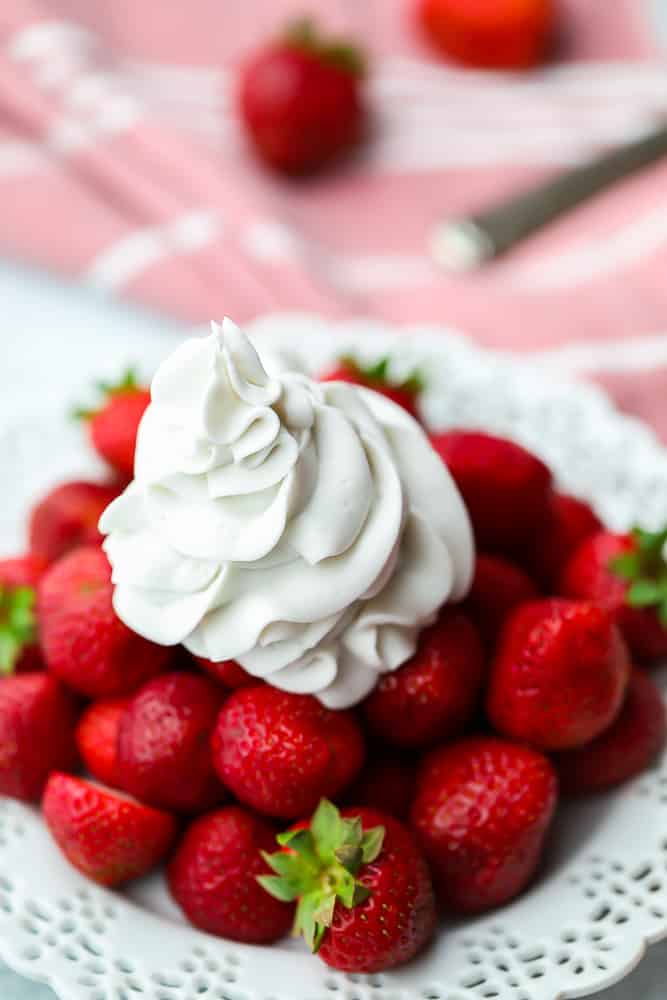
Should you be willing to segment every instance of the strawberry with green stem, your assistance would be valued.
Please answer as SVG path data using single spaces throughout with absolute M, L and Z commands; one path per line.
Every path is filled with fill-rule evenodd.
M 319 380 L 324 382 L 341 381 L 366 387 L 380 393 L 409 412 L 415 419 L 419 419 L 418 412 L 418 404 L 419 398 L 425 387 L 423 376 L 417 369 L 401 380 L 391 379 L 391 358 L 386 356 L 367 366 L 363 365 L 352 356 L 342 356 L 334 366 L 320 375 Z
M 566 595 L 598 602 L 611 611 L 632 651 L 640 660 L 649 661 L 667 656 L 667 527 L 654 533 L 636 527 L 629 534 L 616 534 L 605 531 L 598 532 L 583 542 L 566 565 L 561 580 L 561 590 Z
M 113 469 L 126 479 L 133 476 L 136 441 L 139 424 L 150 401 L 150 391 L 140 384 L 134 370 L 129 368 L 117 382 L 98 381 L 97 388 L 103 400 L 97 408 L 78 408 L 73 415 L 87 422 L 91 443 L 100 456 L 111 465 Z
M 346 972 L 377 972 L 405 963 L 424 947 L 434 932 L 436 919 L 433 889 L 426 864 L 411 834 L 396 820 L 370 808 L 348 808 L 341 812 L 329 800 L 323 799 L 309 823 L 300 823 L 277 838 L 282 851 L 263 857 L 275 874 L 259 877 L 260 884 L 274 897 L 285 902 L 298 901 L 294 927 L 295 936 L 302 935 L 311 949 L 328 965 Z
M 35 612 L 35 588 L 45 568 L 45 564 L 40 560 L 29 555 L 0 561 L 0 675 L 38 670 L 43 666 L 37 640 L 37 624 Z

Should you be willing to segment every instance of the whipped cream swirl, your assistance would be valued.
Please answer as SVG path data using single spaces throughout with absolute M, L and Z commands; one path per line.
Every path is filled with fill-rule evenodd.
M 358 702 L 372 690 L 382 673 L 398 668 L 414 653 L 420 629 L 432 621 L 443 602 L 462 599 L 470 584 L 475 555 L 470 524 L 458 490 L 418 424 L 405 411 L 375 392 L 342 383 L 317 383 L 298 372 L 269 377 L 252 345 L 232 322 L 227 320 L 208 337 L 185 341 L 159 368 L 151 385 L 152 400 L 139 427 L 134 480 L 103 514 L 100 526 L 112 567 L 115 611 L 132 630 L 161 645 L 183 644 L 191 653 L 217 661 L 234 659 L 253 675 L 287 691 L 313 694 L 329 708 L 345 708 Z

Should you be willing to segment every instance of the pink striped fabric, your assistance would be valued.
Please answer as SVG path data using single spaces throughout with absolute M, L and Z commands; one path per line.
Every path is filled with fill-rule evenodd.
M 560 59 L 536 74 L 522 76 L 469 73 L 433 59 L 411 21 L 412 0 L 247 0 L 242 4 L 208 0 L 93 3 L 87 0 L 4 0 L 0 12 L 0 250 L 196 322 L 227 313 L 240 321 L 269 310 L 298 308 L 336 315 L 367 313 L 401 322 L 437 322 L 457 327 L 490 346 L 545 355 L 554 367 L 599 378 L 623 407 L 648 419 L 667 438 L 667 164 L 657 166 L 583 207 L 500 262 L 478 274 L 454 277 L 439 274 L 427 255 L 428 234 L 435 218 L 479 205 L 650 127 L 667 111 L 667 65 L 655 48 L 641 0 L 563 0 Z M 267 175 L 247 153 L 236 121 L 234 94 L 238 61 L 305 6 L 318 11 L 326 25 L 357 35 L 374 59 L 367 94 L 376 120 L 375 137 L 353 163 L 319 179 L 290 184 Z

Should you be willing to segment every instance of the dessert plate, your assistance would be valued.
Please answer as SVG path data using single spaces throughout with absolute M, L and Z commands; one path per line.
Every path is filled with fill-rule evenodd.
M 383 975 L 349 976 L 331 971 L 292 940 L 270 948 L 242 946 L 202 934 L 183 923 L 159 876 L 136 884 L 122 895 L 96 887 L 67 865 L 53 845 L 36 811 L 0 798 L 0 956 L 17 971 L 48 982 L 63 1000 L 328 1000 L 558 1000 L 589 995 L 621 979 L 639 962 L 648 944 L 667 936 L 667 759 L 645 775 L 612 794 L 561 809 L 545 865 L 535 886 L 516 902 L 482 918 L 443 926 L 430 950 L 410 966 Z M 525 362 L 480 350 L 461 337 L 437 328 L 392 329 L 366 320 L 335 323 L 304 315 L 277 315 L 255 322 L 248 330 L 271 365 L 291 364 L 316 371 L 346 349 L 371 359 L 390 353 L 398 375 L 419 365 L 429 377 L 423 413 L 430 426 L 473 425 L 511 436 L 545 457 L 564 487 L 589 499 L 609 525 L 620 528 L 637 521 L 651 528 L 667 520 L 667 454 L 647 427 L 616 412 L 601 392 L 588 385 L 550 381 Z M 59 478 L 97 470 L 82 445 L 79 430 L 64 423 L 66 405 L 84 394 L 91 376 L 116 373 L 123 362 L 134 360 L 149 373 L 178 335 L 148 328 L 136 328 L 131 338 L 96 339 L 93 351 L 89 334 L 73 334 L 56 346 L 46 343 L 30 400 L 9 378 L 0 401 L 0 465 L 4 492 L 0 536 L 0 553 L 20 547 L 23 515 L 32 497 Z M 30 371 L 36 350 L 33 342 L 13 348 L 12 361 L 17 373 Z M 667 692 L 667 669 L 657 676 Z M 54 379 L 49 357 L 63 377 Z

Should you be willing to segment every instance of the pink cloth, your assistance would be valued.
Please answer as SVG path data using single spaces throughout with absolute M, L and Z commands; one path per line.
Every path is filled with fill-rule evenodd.
M 644 416 L 667 438 L 667 433 L 667 241 L 667 164 L 659 165 L 599 197 L 481 273 L 455 277 L 439 273 L 428 256 L 428 234 L 436 218 L 475 207 L 651 126 L 667 111 L 667 66 L 654 47 L 642 4 L 632 0 L 563 0 L 560 61 L 533 75 L 499 77 L 459 70 L 433 59 L 410 20 L 415 0 L 248 0 L 241 4 L 209 0 L 92 3 L 88 0 L 4 0 L 0 16 L 0 250 L 197 322 L 226 313 L 240 321 L 271 309 L 319 310 L 334 315 L 366 313 L 401 322 L 435 322 L 457 327 L 489 346 L 550 354 L 555 368 L 598 376 L 624 408 Z M 305 6 L 321 12 L 323 23 L 361 38 L 374 58 L 367 93 L 376 118 L 375 137 L 353 163 L 318 179 L 295 183 L 268 176 L 246 151 L 235 116 L 234 88 L 238 61 Z

